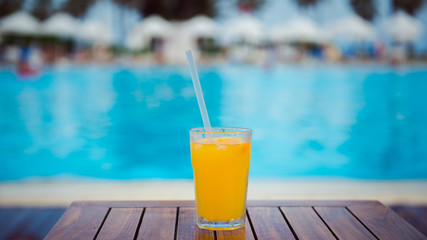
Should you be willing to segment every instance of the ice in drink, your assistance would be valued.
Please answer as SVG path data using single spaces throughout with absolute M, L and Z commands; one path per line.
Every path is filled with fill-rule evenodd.
M 191 158 L 194 174 L 198 223 L 199 227 L 211 229 L 210 228 L 208 223 L 217 223 L 218 226 L 212 229 L 235 229 L 244 226 L 249 166 L 250 166 L 251 140 L 247 138 L 233 137 L 226 136 L 224 137 L 216 137 L 209 139 L 205 138 L 191 141 Z M 205 222 L 207 226 L 201 226 L 200 222 Z

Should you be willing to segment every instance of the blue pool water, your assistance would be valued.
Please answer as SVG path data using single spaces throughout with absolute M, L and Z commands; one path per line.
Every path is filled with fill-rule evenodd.
M 381 66 L 327 66 L 286 66 L 266 70 L 252 66 L 222 66 L 200 67 L 199 72 L 212 125 L 245 127 L 254 129 L 250 177 L 255 178 L 340 176 L 357 178 L 384 179 L 427 178 L 427 67 L 405 67 L 397 69 Z M 119 179 L 172 178 L 192 178 L 189 148 L 189 128 L 202 126 L 202 123 L 187 67 L 156 67 L 132 68 L 97 66 L 85 66 L 66 69 L 46 69 L 38 76 L 31 79 L 20 79 L 12 70 L 0 69 L 0 181 L 37 177 L 55 177 L 62 176 Z

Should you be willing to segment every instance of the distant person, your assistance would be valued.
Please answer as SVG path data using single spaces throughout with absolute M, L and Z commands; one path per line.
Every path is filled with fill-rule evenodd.
M 22 77 L 27 77 L 35 75 L 39 71 L 36 69 L 31 67 L 28 63 L 29 62 L 21 61 L 20 61 L 17 66 L 17 70 L 18 74 Z
M 19 60 L 19 48 L 16 46 L 11 45 L 11 46 L 6 47 L 5 54 L 5 59 L 6 63 L 11 64 L 18 64 Z
M 375 43 L 375 57 L 376 59 L 382 61 L 380 60 L 384 60 L 385 54 L 385 46 L 384 42 L 380 41 L 379 41 Z
M 17 66 L 16 70 L 21 77 L 29 77 L 34 75 L 38 73 L 39 71 L 40 66 L 37 66 L 37 57 L 34 57 L 33 52 L 35 53 L 37 51 L 32 51 L 32 47 L 28 46 L 23 46 L 25 47 L 22 47 Z
M 395 44 L 392 48 L 390 52 L 389 59 L 389 63 L 394 66 L 397 66 L 402 64 L 406 62 L 407 58 L 407 54 L 406 49 L 402 44 Z
M 264 60 L 263 63 L 263 68 L 264 70 L 268 70 L 274 67 L 277 58 L 276 51 L 276 50 L 272 44 L 268 44 L 263 50 L 263 51 L 265 54 Z

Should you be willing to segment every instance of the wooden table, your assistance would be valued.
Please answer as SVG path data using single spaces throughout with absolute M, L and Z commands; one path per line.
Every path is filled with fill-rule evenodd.
M 210 231 L 198 229 L 195 224 L 195 214 L 194 201 L 180 201 L 154 202 L 75 202 L 70 206 L 45 239 L 154 239 L 255 239 L 320 239 L 324 240 L 329 239 L 396 239 L 400 240 L 423 239 L 427 238 L 386 206 L 376 201 L 249 201 L 247 209 L 247 223 L 244 229 L 232 231 Z

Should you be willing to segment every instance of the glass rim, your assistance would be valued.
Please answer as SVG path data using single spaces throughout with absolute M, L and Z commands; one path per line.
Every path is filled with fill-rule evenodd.
M 220 134 L 237 134 L 248 133 L 252 133 L 252 129 L 239 127 L 211 127 L 212 131 L 212 132 L 203 131 L 205 130 L 205 128 L 203 127 L 196 127 L 198 128 L 194 128 L 190 129 L 190 133 L 198 133 L 205 134 L 203 133 Z M 232 130 L 230 131 L 226 131 L 222 132 L 214 131 L 216 129 L 223 129 Z M 202 131 L 200 131 L 201 129 Z

